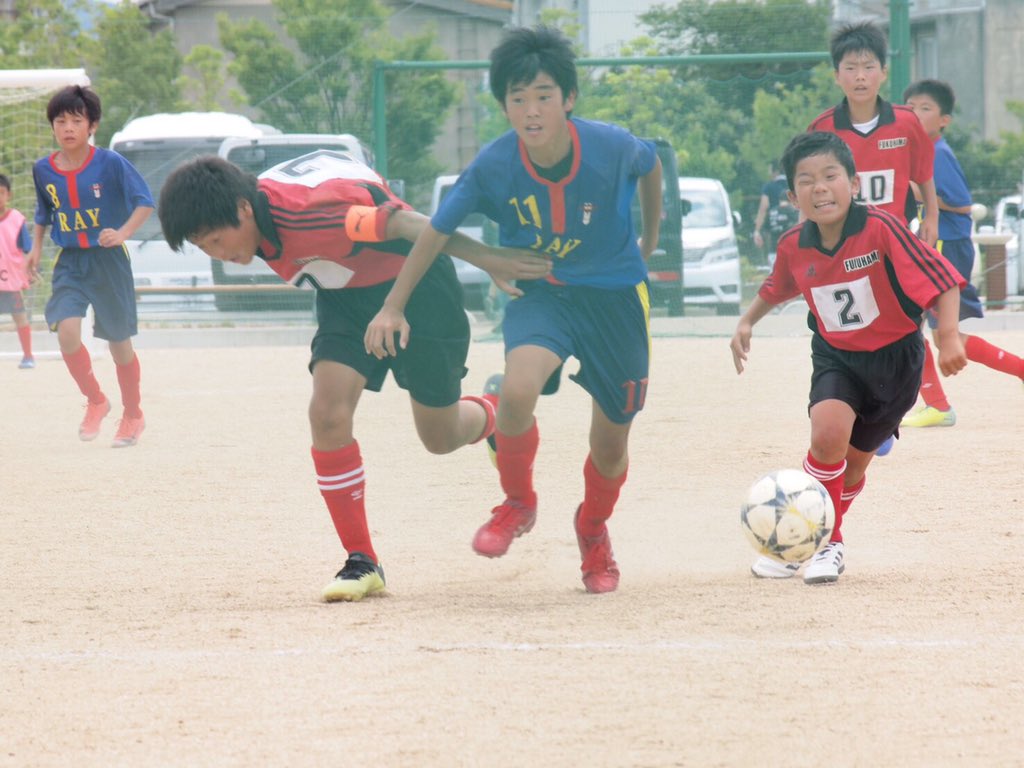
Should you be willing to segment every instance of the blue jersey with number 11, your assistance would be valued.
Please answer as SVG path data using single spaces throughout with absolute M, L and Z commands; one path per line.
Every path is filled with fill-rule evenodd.
M 430 222 L 436 231 L 450 235 L 470 213 L 479 212 L 498 223 L 501 246 L 532 249 L 553 259 L 552 277 L 557 282 L 603 288 L 633 287 L 644 280 L 648 272 L 637 243 L 637 235 L 630 210 L 638 179 L 653 170 L 657 159 L 654 144 L 637 138 L 619 126 L 581 119 L 571 119 L 568 124 L 574 154 L 568 175 L 556 182 L 545 180 L 537 172 L 514 131 L 508 132 L 484 148 L 463 173 Z

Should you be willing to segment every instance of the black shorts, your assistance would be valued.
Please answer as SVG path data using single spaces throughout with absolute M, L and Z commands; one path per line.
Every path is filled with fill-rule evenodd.
M 921 382 L 924 358 L 923 338 L 920 332 L 915 332 L 894 343 L 872 352 L 854 352 L 837 349 L 828 344 L 816 334 L 812 338 L 812 359 L 813 369 L 809 399 L 810 407 L 823 400 L 836 399 L 849 404 L 856 414 L 850 442 L 857 450 L 873 452 L 891 435 L 898 434 L 899 422 L 916 401 Z
M 366 327 L 380 309 L 394 281 L 368 287 L 318 291 L 316 301 L 318 328 L 311 344 L 311 371 L 319 360 L 329 360 L 343 364 L 357 371 L 367 380 L 365 388 L 371 391 L 380 391 L 389 369 L 401 388 L 407 390 L 416 402 L 432 407 L 445 407 L 457 402 L 461 393 L 461 381 L 467 371 L 465 364 L 469 348 L 470 330 L 462 299 L 462 292 L 449 256 L 441 254 L 414 290 L 404 312 L 412 330 L 407 348 L 398 350 L 397 356 L 379 360 L 365 351 L 364 338 Z

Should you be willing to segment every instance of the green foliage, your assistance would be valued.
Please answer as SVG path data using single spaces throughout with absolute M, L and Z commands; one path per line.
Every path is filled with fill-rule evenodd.
M 386 107 L 386 122 L 388 130 L 389 177 L 405 179 L 410 186 L 425 185 L 445 169 L 434 159 L 431 150 L 451 109 L 461 96 L 461 88 L 447 79 L 442 71 L 404 71 L 389 70 L 386 74 L 388 99 Z M 434 29 L 426 29 L 420 34 L 396 42 L 389 52 L 389 59 L 416 61 L 444 60 L 443 52 L 436 46 Z M 364 115 L 372 115 L 372 108 L 365 108 Z M 365 96 L 371 96 L 370 89 L 365 89 Z
M 0 66 L 4 69 L 61 68 L 75 68 L 84 66 L 83 50 L 87 47 L 89 40 L 83 32 L 78 16 L 88 8 L 83 0 L 15 0 L 13 20 L 5 16 L 0 24 Z
M 772 53 L 777 52 L 816 52 L 826 50 L 831 9 L 831 0 L 815 0 L 796 2 L 792 0 L 683 0 L 674 6 L 658 6 L 640 16 L 640 20 L 648 26 L 663 55 Z M 797 62 L 757 62 L 753 63 L 715 64 L 713 72 L 692 66 L 680 67 L 679 76 L 686 79 L 709 77 L 726 85 L 712 90 L 712 95 L 733 107 L 744 108 L 750 105 L 755 89 L 781 75 L 789 85 L 805 84 L 809 79 L 808 64 Z
M 399 59 L 442 60 L 444 54 L 436 45 L 434 31 L 429 29 L 403 40 L 392 39 L 386 30 L 387 10 L 378 0 L 274 0 L 281 26 L 294 41 L 299 55 L 281 43 L 265 24 L 255 21 L 233 23 L 224 16 L 218 19 L 221 42 L 234 57 L 228 67 L 244 91 L 245 101 L 261 111 L 267 121 L 286 132 L 352 133 L 369 142 L 372 136 L 373 62 Z M 430 149 L 441 129 L 445 116 L 458 97 L 458 88 L 440 71 L 389 72 L 387 103 L 389 175 L 415 185 L 435 176 L 439 166 L 431 159 Z
M 234 57 L 228 65 L 228 72 L 236 78 L 242 90 L 235 100 L 258 107 L 268 121 L 286 132 L 316 132 L 321 130 L 317 105 L 316 83 L 304 71 L 293 52 L 283 45 L 266 25 L 256 20 L 232 23 L 224 13 L 217 16 L 220 40 L 226 51 Z
M 990 217 L 994 212 L 994 206 L 1000 197 L 1021 192 L 1024 170 L 1024 132 L 1001 131 L 1000 141 L 982 140 L 973 140 L 970 134 L 960 128 L 955 119 L 944 136 L 956 155 L 963 169 L 974 200 L 990 207 Z M 1024 126 L 1024 102 L 1010 101 L 1006 106 Z
M 175 46 L 173 36 L 166 30 L 153 34 L 149 33 L 148 20 L 136 6 L 128 2 L 102 9 L 96 27 L 96 40 L 89 47 L 92 78 L 100 86 L 96 88 L 102 97 L 103 117 L 95 139 L 98 144 L 107 145 L 111 136 L 133 117 L 154 113 L 179 111 L 184 108 L 178 78 L 181 71 L 182 59 Z
M 755 171 L 760 171 L 767 178 L 769 165 L 778 160 L 789 141 L 797 134 L 805 131 L 812 119 L 841 98 L 834 83 L 831 65 L 822 63 L 813 72 L 808 84 L 792 86 L 778 82 L 755 92 L 751 113 L 752 130 L 745 133 L 738 144 L 738 160 Z
M 714 176 L 729 184 L 735 176 L 735 168 L 726 141 L 735 143 L 734 126 L 743 122 L 743 115 L 710 98 L 701 84 L 680 80 L 669 68 L 630 66 L 608 68 L 591 81 L 583 80 L 581 86 L 585 90 L 577 104 L 576 114 L 622 125 L 637 135 L 664 138 L 676 148 L 681 175 Z M 640 40 L 623 50 L 623 56 L 655 55 L 651 40 Z
M 221 103 L 219 95 L 225 84 L 224 67 L 224 52 L 209 45 L 195 45 L 184 59 L 184 66 L 195 73 L 194 77 L 188 74 L 182 74 L 179 83 L 182 91 L 190 94 L 188 101 L 201 111 L 220 111 Z

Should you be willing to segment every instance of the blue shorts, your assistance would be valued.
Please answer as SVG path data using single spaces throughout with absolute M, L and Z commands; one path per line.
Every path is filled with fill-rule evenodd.
M 644 406 L 649 374 L 650 348 L 648 287 L 645 281 L 634 287 L 611 289 L 551 284 L 544 281 L 519 283 L 526 295 L 510 302 L 506 308 L 503 329 L 506 353 L 519 346 L 527 345 L 540 346 L 553 352 L 563 361 L 572 354 L 580 361 L 580 371 L 570 377 L 592 396 L 610 421 L 621 424 L 629 423 Z
M 938 250 L 957 270 L 963 278 L 967 281 L 967 285 L 960 290 L 960 299 L 959 320 L 984 317 L 983 307 L 976 289 L 970 282 L 975 258 L 975 252 L 973 242 L 967 238 L 957 240 L 939 241 Z M 937 315 L 930 309 L 926 314 L 929 327 L 933 329 L 937 327 Z
M 93 307 L 95 317 L 93 335 L 98 338 L 114 342 L 123 341 L 137 334 L 137 311 L 133 276 L 127 249 L 123 245 L 110 248 L 96 247 L 87 249 L 65 248 L 60 251 L 53 269 L 52 294 L 45 308 L 45 318 L 51 331 L 56 331 L 60 322 L 71 317 L 84 318 L 89 304 Z
M 0 313 L 20 314 L 26 312 L 21 291 L 0 291 Z

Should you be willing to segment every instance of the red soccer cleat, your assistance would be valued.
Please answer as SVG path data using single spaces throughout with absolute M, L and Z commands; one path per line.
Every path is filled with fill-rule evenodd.
M 98 436 L 103 419 L 109 414 L 111 407 L 109 400 L 105 399 L 102 403 L 97 403 L 88 402 L 86 406 L 86 412 L 79 429 L 79 436 L 82 441 L 92 441 Z
M 536 509 L 528 507 L 519 502 L 507 499 L 491 511 L 492 517 L 477 532 L 472 543 L 473 548 L 478 554 L 488 557 L 499 557 L 505 554 L 514 539 L 531 530 L 536 520 Z
M 579 531 L 579 518 L 582 507 L 582 503 L 577 509 L 574 519 L 574 526 L 582 559 L 582 580 L 588 593 L 604 593 L 616 591 L 620 576 L 611 546 L 607 528 L 597 537 L 583 537 Z

